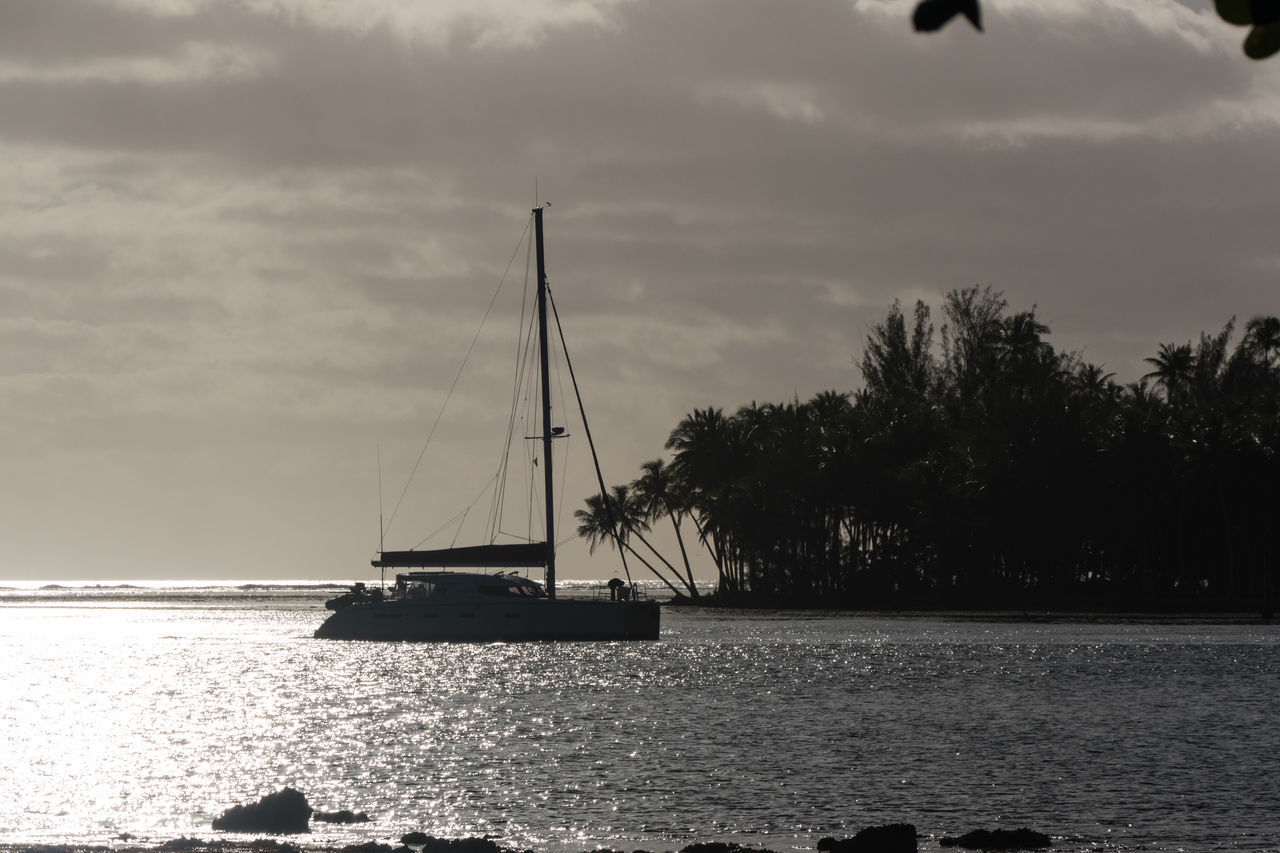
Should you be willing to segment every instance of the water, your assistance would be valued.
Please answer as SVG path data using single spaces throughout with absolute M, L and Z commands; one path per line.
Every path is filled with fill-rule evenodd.
M 175 589 L 153 584 L 131 589 L 0 589 L 0 843 L 108 843 L 127 833 L 135 843 L 216 836 L 209 824 L 223 809 L 291 784 L 318 809 L 367 811 L 375 822 L 347 827 L 318 825 L 307 846 L 395 840 L 410 829 L 454 837 L 490 834 L 507 846 L 559 853 L 603 847 L 672 851 L 694 841 L 724 840 L 776 850 L 811 849 L 822 835 L 846 836 L 867 825 L 908 821 L 922 831 L 921 850 L 937 850 L 939 838 L 978 828 L 1027 826 L 1053 835 L 1058 851 L 1280 850 L 1280 627 L 1264 624 L 1024 622 L 928 617 L 892 618 L 848 614 L 712 613 L 666 608 L 661 642 L 623 644 L 370 644 L 312 640 L 327 590 L 317 585 Z

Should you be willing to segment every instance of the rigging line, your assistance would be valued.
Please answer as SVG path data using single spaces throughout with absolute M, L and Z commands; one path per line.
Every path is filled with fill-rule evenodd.
M 538 458 L 536 446 L 528 441 L 536 431 L 539 419 L 535 413 L 539 405 L 540 373 L 536 368 L 537 330 L 537 316 L 530 314 L 528 332 L 525 338 L 521 363 L 523 368 L 520 399 L 521 411 L 517 419 L 518 423 L 524 425 L 525 440 L 520 443 L 523 462 L 519 470 L 523 476 L 526 540 L 532 541 L 536 514 L 541 510 L 541 504 L 536 500 L 535 489 L 536 477 L 532 474 Z
M 495 478 L 490 478 L 468 505 L 413 546 L 410 550 L 415 550 L 457 522 L 459 531 L 467 516 L 479 500 L 492 486 Z M 455 531 L 455 542 L 458 534 Z
M 561 411 L 565 413 L 564 422 L 565 432 L 560 436 L 566 440 L 562 444 L 563 449 L 558 455 L 561 460 L 560 486 L 558 492 L 559 504 L 556 508 L 556 514 L 557 526 L 563 519 L 567 496 L 567 486 L 570 467 L 570 435 L 567 431 L 568 423 L 567 413 L 569 410 L 565 396 L 563 378 L 559 363 L 561 350 L 553 350 L 553 358 L 555 363 L 556 389 L 558 393 Z
M 527 368 L 528 358 L 527 352 L 518 362 L 517 373 L 520 379 L 513 396 L 512 407 L 508 423 L 504 451 L 500 459 L 500 472 L 499 489 L 495 491 L 494 500 L 491 505 L 488 527 L 491 541 L 496 537 L 501 526 L 505 508 L 505 503 L 511 470 L 511 454 L 518 424 L 528 417 L 522 418 L 520 412 L 523 404 L 527 408 L 528 402 L 526 385 L 529 372 Z
M 531 239 L 524 243 L 526 249 L 524 281 L 523 285 L 520 318 L 514 353 L 512 393 L 506 433 L 502 450 L 498 459 L 498 486 L 493 493 L 485 529 L 489 543 L 495 542 L 500 530 L 506 491 L 507 477 L 509 472 L 511 447 L 517 422 L 523 374 L 528 362 L 522 353 L 526 338 L 526 318 L 532 317 L 529 308 L 529 285 L 535 241 Z M 529 235 L 529 228 L 527 224 L 522 240 Z M 533 214 L 529 215 L 529 222 L 533 221 Z
M 524 241 L 530 227 L 528 222 L 497 285 L 477 329 L 467 350 L 427 437 L 409 474 L 406 483 L 389 519 L 383 529 L 383 536 L 395 519 L 406 495 L 421 464 L 422 460 L 464 371 L 466 365 L 477 343 L 484 325 L 494 306 L 521 245 Z
M 526 297 L 522 305 L 521 332 L 518 336 L 511 404 L 503 451 L 499 458 L 499 488 L 495 489 L 486 527 L 490 543 L 496 540 L 502 525 L 510 466 L 510 458 L 516 427 L 520 421 L 520 411 L 523 389 L 529 374 L 528 366 L 530 362 L 529 351 L 532 345 L 534 315 L 527 311 L 528 273 L 526 269 Z
M 565 340 L 561 323 L 550 288 L 547 288 L 547 300 L 551 308 L 567 366 L 578 404 L 584 430 L 590 450 L 604 507 L 611 525 L 611 532 L 617 542 L 619 553 L 623 554 L 624 544 L 617 529 L 619 525 L 613 517 L 614 513 L 611 502 L 602 474 L 594 442 L 586 415 L 585 409 Z M 623 559 L 623 567 L 629 584 L 631 579 L 626 562 Z
M 523 425 L 524 440 L 519 444 L 524 462 L 519 468 L 526 494 L 524 495 L 526 539 L 534 542 L 533 533 L 536 518 L 540 518 L 542 506 L 535 493 L 537 479 L 534 468 L 538 463 L 538 445 L 527 440 L 536 434 L 539 422 L 541 373 L 538 367 L 538 316 L 531 311 L 521 359 L 522 370 L 520 410 L 517 425 Z
M 468 506 L 463 512 L 461 521 L 459 523 L 458 527 L 455 531 L 454 536 L 450 543 L 450 548 L 453 548 L 456 544 L 458 536 L 460 533 L 462 528 L 465 524 L 466 518 L 469 514 L 472 507 Z

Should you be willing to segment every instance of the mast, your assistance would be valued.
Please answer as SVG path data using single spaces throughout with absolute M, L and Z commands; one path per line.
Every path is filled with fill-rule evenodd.
M 537 304 L 539 331 L 539 348 L 542 406 L 542 435 L 546 530 L 546 582 L 548 597 L 555 599 L 555 550 L 553 484 L 551 408 L 547 307 L 547 284 L 545 268 L 542 207 L 535 207 L 532 212 L 534 219 L 537 289 Z

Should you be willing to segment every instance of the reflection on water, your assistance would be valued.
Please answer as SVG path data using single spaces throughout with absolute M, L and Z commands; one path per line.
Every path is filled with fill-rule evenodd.
M 927 834 L 921 849 L 936 849 L 936 838 L 980 827 L 1028 825 L 1058 836 L 1060 850 L 1276 850 L 1280 839 L 1280 735 L 1273 703 L 1280 694 L 1280 634 L 1274 626 L 1048 623 L 816 615 L 664 613 L 664 637 L 659 643 L 434 645 L 346 643 L 310 639 L 324 613 L 312 605 L 135 606 L 117 596 L 113 603 L 0 606 L 0 744 L 10 771 L 0 775 L 0 841 L 106 841 L 122 832 L 157 841 L 182 835 L 211 837 L 210 820 L 228 806 L 289 785 L 304 790 L 315 808 L 368 811 L 374 824 L 322 827 L 307 843 L 393 840 L 413 828 L 445 836 L 493 835 L 509 846 L 573 852 L 598 846 L 671 850 L 695 840 L 723 839 L 776 849 L 811 847 L 822 834 L 851 834 L 865 825 L 909 820 Z

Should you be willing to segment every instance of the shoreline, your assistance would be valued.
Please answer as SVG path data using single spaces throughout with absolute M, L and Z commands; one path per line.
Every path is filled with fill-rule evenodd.
M 1259 602 L 1223 602 L 1197 607 L 1173 602 L 1142 607 L 1126 602 L 1110 606 L 1093 603 L 1072 602 L 1057 606 L 1034 601 L 958 606 L 953 602 L 944 604 L 927 601 L 881 602 L 811 598 L 767 598 L 748 595 L 727 597 L 711 594 L 695 600 L 682 596 L 660 601 L 663 607 L 714 612 L 816 612 L 874 616 L 951 618 L 958 619 L 988 619 L 1006 621 L 1146 621 L 1264 624 L 1275 622 L 1276 607 Z

